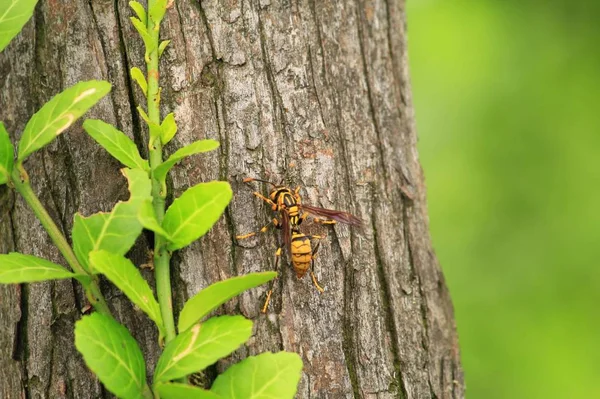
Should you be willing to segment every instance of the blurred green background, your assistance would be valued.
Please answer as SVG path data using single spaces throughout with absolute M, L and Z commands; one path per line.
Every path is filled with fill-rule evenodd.
M 600 398 L 600 1 L 407 0 L 409 51 L 421 159 L 425 171 L 433 242 L 451 291 L 457 320 L 468 398 Z

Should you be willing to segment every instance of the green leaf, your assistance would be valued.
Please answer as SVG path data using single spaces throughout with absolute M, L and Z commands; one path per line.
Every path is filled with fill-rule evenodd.
M 133 10 L 141 21 L 145 24 L 147 20 L 147 15 L 143 5 L 140 3 L 136 1 L 131 1 L 130 0 L 129 5 Z
M 31 17 L 37 2 L 37 0 L 2 0 L 0 3 L 0 53 L 8 44 L 21 30 L 26 23 Z
M 150 287 L 139 271 L 130 260 L 121 255 L 113 254 L 101 249 L 101 251 L 92 251 L 89 255 L 90 263 L 93 269 L 103 274 L 133 302 L 137 306 L 153 320 L 160 330 L 164 333 L 164 325 L 159 306 Z
M 158 51 L 159 57 L 161 57 L 164 51 L 168 45 L 171 41 L 172 40 L 163 40 L 159 45 Z
M 95 140 L 115 158 L 128 167 L 133 169 L 137 168 L 149 171 L 149 166 L 148 161 L 142 158 L 134 142 L 122 132 L 111 125 L 100 120 L 91 120 L 89 119 L 84 122 L 83 127 L 90 136 Z
M 120 398 L 142 398 L 147 391 L 145 366 L 142 353 L 137 343 L 126 328 L 109 317 L 96 312 L 89 316 L 85 316 L 75 324 L 75 344 L 78 351 L 82 354 L 86 364 L 93 371 L 108 390 Z
M 0 184 L 5 184 L 10 180 L 10 176 L 12 171 L 14 160 L 14 150 L 8 133 L 5 128 L 3 123 L 0 121 Z
M 252 335 L 252 322 L 241 316 L 221 316 L 212 318 L 201 324 L 197 324 L 187 331 L 179 335 L 166 346 L 157 364 L 154 375 L 154 383 L 164 382 L 182 377 L 205 368 L 214 363 L 221 358 L 230 354 L 246 341 Z
M 155 44 L 152 38 L 147 31 L 146 24 L 139 19 L 135 17 L 129 17 L 132 23 L 138 32 L 143 41 L 145 45 L 146 50 L 146 54 L 148 54 L 154 50 Z
M 110 83 L 103 81 L 91 80 L 77 83 L 54 97 L 49 101 L 28 121 L 21 138 L 18 151 L 18 161 L 21 162 L 32 153 L 40 149 L 51 142 L 57 136 L 63 132 L 110 91 L 111 87 Z
M 159 384 L 156 390 L 159 394 L 161 399 L 221 399 L 222 397 L 212 392 L 190 385 L 175 383 L 170 383 L 166 384 Z
M 158 30 L 158 27 L 164 16 L 166 12 L 167 0 L 156 0 L 155 4 L 153 6 L 149 11 L 150 18 L 151 18 L 155 25 L 155 30 Z
M 161 125 L 161 141 L 163 145 L 167 144 L 173 138 L 177 131 L 177 126 L 174 117 L 174 113 L 169 113 L 164 119 Z
M 147 200 L 142 203 L 139 211 L 138 216 L 139 220 L 143 227 L 158 234 L 159 234 L 168 240 L 171 240 L 167 232 L 163 229 L 156 218 L 156 214 L 151 200 Z
M 207 140 L 203 140 L 197 141 L 189 145 L 183 147 L 178 150 L 154 170 L 154 176 L 158 181 L 162 181 L 165 179 L 168 172 L 174 165 L 186 157 L 200 153 L 211 151 L 219 147 L 219 142 L 209 139 Z
M 147 96 L 147 82 L 145 76 L 142 71 L 138 68 L 134 67 L 130 69 L 130 74 L 133 80 L 135 80 L 140 87 L 143 92 L 144 95 Z
M 132 246 L 142 230 L 138 217 L 139 209 L 143 202 L 151 198 L 151 182 L 146 172 L 139 169 L 122 169 L 129 183 L 130 199 L 126 202 L 118 202 L 110 213 L 101 212 L 87 217 L 76 214 L 73 229 L 73 247 L 77 257 L 87 271 L 90 271 L 88 255 L 92 251 L 103 249 L 115 254 L 125 255 Z
M 76 275 L 63 267 L 44 259 L 29 255 L 18 253 L 11 253 L 0 255 L 0 283 L 4 284 L 21 283 L 27 283 L 58 279 L 64 279 L 76 277 Z
M 212 311 L 230 299 L 249 289 L 257 286 L 269 281 L 277 276 L 277 272 L 259 272 L 231 278 L 211 285 L 202 290 L 189 300 L 185 304 L 180 314 L 178 324 L 178 329 L 181 333 L 189 328 Z
M 228 204 L 232 197 L 232 192 L 228 182 L 212 181 L 214 182 L 202 183 L 188 189 L 178 198 L 173 203 L 168 209 L 165 215 L 162 226 L 171 238 L 171 242 L 167 248 L 172 251 L 184 247 L 205 234 L 220 217 Z
M 225 396 L 229 399 L 266 399 L 270 398 L 287 399 L 293 399 L 297 390 L 297 386 L 301 376 L 302 360 L 296 353 L 280 352 L 274 354 L 269 352 L 249 357 L 230 367 L 223 373 L 218 376 L 211 388 L 212 392 Z

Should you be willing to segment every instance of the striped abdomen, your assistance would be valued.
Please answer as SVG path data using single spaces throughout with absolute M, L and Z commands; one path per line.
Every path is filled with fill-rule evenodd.
M 292 264 L 298 278 L 302 278 L 306 273 L 311 265 L 312 255 L 312 250 L 311 243 L 310 239 L 303 234 L 293 234 L 292 238 L 291 247 L 291 252 Z

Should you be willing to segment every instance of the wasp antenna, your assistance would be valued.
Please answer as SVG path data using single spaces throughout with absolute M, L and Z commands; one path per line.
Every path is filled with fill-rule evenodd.
M 246 183 L 254 181 L 257 181 L 269 184 L 273 186 L 273 187 L 277 187 L 275 184 L 269 181 L 264 180 L 255 178 L 247 177 L 249 178 L 245 178 L 244 177 L 243 182 Z

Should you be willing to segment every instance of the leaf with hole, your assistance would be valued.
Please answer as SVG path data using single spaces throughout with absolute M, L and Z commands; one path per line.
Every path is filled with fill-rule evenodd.
M 164 181 L 169 170 L 177 163 L 189 156 L 205 152 L 211 151 L 219 147 L 219 142 L 209 139 L 207 140 L 200 140 L 181 148 L 174 153 L 154 170 L 154 177 L 159 181 Z
M 167 144 L 173 138 L 177 131 L 177 126 L 174 117 L 174 113 L 169 113 L 164 119 L 161 125 L 161 141 L 163 145 Z
M 0 184 L 5 184 L 10 180 L 10 176 L 12 171 L 14 159 L 14 150 L 8 133 L 5 128 L 3 123 L 0 121 Z
M 38 0 L 4 0 L 0 2 L 0 52 L 4 50 L 4 49 L 9 43 L 20 31 L 33 14 L 37 1 Z
M 186 302 L 180 314 L 178 324 L 178 330 L 181 332 L 185 331 L 212 311 L 235 296 L 249 289 L 265 283 L 271 280 L 277 276 L 277 272 L 259 272 L 231 278 L 213 284 L 205 288 L 198 293 Z
M 220 217 L 227 206 L 232 197 L 232 192 L 230 186 L 227 182 L 213 181 L 214 182 L 201 183 L 186 190 L 182 195 L 173 202 L 166 212 L 162 225 L 163 229 L 169 234 L 171 241 L 167 248 L 172 251 L 184 247 L 205 234 Z
M 130 0 L 129 5 L 133 10 L 136 14 L 139 19 L 144 23 L 146 23 L 147 19 L 147 15 L 143 5 L 140 3 L 136 1 L 131 1 Z
M 164 334 L 164 326 L 158 302 L 157 302 L 151 289 L 146 281 L 142 276 L 140 272 L 130 260 L 121 255 L 113 254 L 101 249 L 100 251 L 92 251 L 89 255 L 90 264 L 94 270 L 104 275 L 118 288 L 138 307 L 152 319 L 158 327 L 160 331 Z
M 136 81 L 145 96 L 147 96 L 147 82 L 145 76 L 142 71 L 138 68 L 134 67 L 130 69 L 130 74 L 133 80 Z
M 161 399 L 226 399 L 214 393 L 194 386 L 178 383 L 159 384 L 156 390 L 160 396 Z
M 75 324 L 75 345 L 78 351 L 82 354 L 86 364 L 96 375 L 108 390 L 120 398 L 133 399 L 148 398 L 152 397 L 146 382 L 146 375 L 144 359 L 141 351 L 137 343 L 126 328 L 109 317 L 96 312 L 91 315 L 85 316 Z
M 301 374 L 303 364 L 301 358 L 295 353 L 284 352 L 272 353 L 267 352 L 256 356 L 251 356 L 231 366 L 223 373 L 219 375 L 211 387 L 211 391 L 231 399 L 265 399 L 269 398 L 288 399 L 293 399 L 296 393 Z
M 137 168 L 149 171 L 149 166 L 148 161 L 142 158 L 134 142 L 122 132 L 111 125 L 100 120 L 89 119 L 84 122 L 83 127 L 88 134 L 115 158 L 128 167 L 133 169 Z
M 18 161 L 22 162 L 32 153 L 40 149 L 52 141 L 69 127 L 80 117 L 110 91 L 111 87 L 109 82 L 92 80 L 78 83 L 55 96 L 42 107 L 28 122 L 21 137 L 18 148 Z
M 155 25 L 155 30 L 158 30 L 158 27 L 162 20 L 166 12 L 167 0 L 156 0 L 152 7 L 149 11 L 149 15 Z
M 0 254 L 0 283 L 4 284 L 21 283 L 29 283 L 49 280 L 73 278 L 78 276 L 61 266 L 47 260 L 35 256 L 18 253 Z
M 110 213 L 102 212 L 86 217 L 76 214 L 75 216 L 72 235 L 74 251 L 78 259 L 86 270 L 90 271 L 88 255 L 91 251 L 103 249 L 116 254 L 125 255 L 132 246 L 142 230 L 142 226 L 138 218 L 139 209 L 143 202 L 151 199 L 151 182 L 146 172 L 139 169 L 123 169 L 122 171 L 128 180 L 130 195 L 130 199 L 126 202 L 118 202 Z
M 146 24 L 139 19 L 135 17 L 130 17 L 130 19 L 136 30 L 137 30 L 145 45 L 146 55 L 153 51 L 155 46 L 154 42 L 152 38 L 149 34 L 147 30 Z
M 157 363 L 154 375 L 154 383 L 164 382 L 183 377 L 187 375 L 204 369 L 221 358 L 230 354 L 246 341 L 252 335 L 252 322 L 241 316 L 222 316 L 211 318 L 205 322 L 195 325 L 190 329 L 178 335 L 174 340 L 167 344 Z

